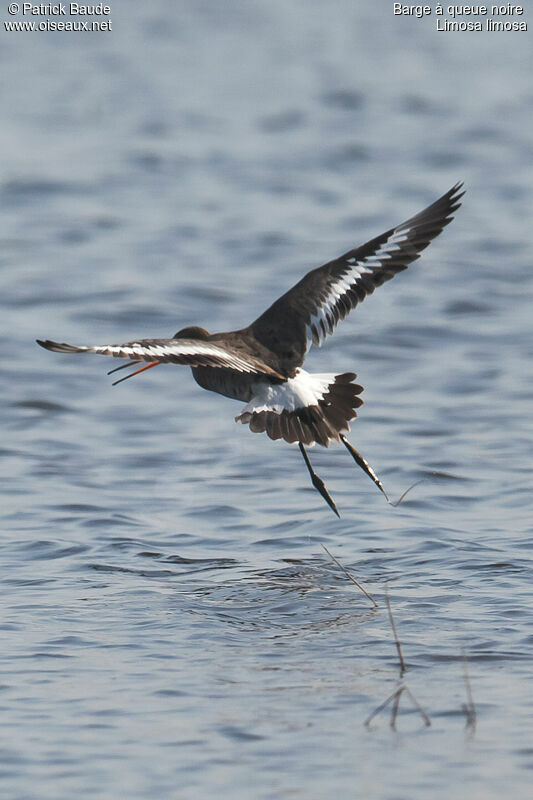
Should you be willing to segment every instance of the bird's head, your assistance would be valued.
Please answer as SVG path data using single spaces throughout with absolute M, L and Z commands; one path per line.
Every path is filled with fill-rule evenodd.
M 204 340 L 208 339 L 210 335 L 208 331 L 202 327 L 196 326 L 191 326 L 183 329 L 177 332 L 173 337 L 175 339 L 181 339 L 179 338 L 189 339 Z

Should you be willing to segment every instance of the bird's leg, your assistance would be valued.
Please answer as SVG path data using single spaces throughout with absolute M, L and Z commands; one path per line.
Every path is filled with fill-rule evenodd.
M 415 482 L 406 490 L 403 493 L 398 500 L 394 502 L 390 500 L 381 482 L 369 464 L 353 446 L 347 440 L 343 434 L 340 434 L 340 439 L 348 450 L 356 462 L 378 487 L 383 494 L 387 501 L 391 506 L 396 507 L 400 505 L 408 493 L 416 486 L 423 482 L 424 479 Z
M 301 441 L 299 444 L 299 448 L 309 472 L 313 486 L 321 495 L 336 515 L 340 517 L 339 513 L 334 502 L 328 492 L 322 480 L 317 476 L 312 467 L 306 451 Z
M 340 434 L 340 439 L 352 456 L 355 461 L 361 468 L 372 480 L 377 486 L 383 494 L 388 502 L 390 503 L 388 496 L 381 482 L 370 465 L 368 463 L 346 438 L 343 434 Z

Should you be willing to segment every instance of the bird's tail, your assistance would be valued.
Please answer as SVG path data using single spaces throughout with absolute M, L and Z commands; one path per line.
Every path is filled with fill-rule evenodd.
M 360 407 L 363 402 L 360 397 L 363 387 L 352 382 L 358 377 L 353 373 L 318 375 L 299 370 L 295 377 L 278 386 L 259 389 L 240 415 L 236 417 L 236 422 L 248 424 L 252 432 L 266 432 L 271 439 L 283 439 L 290 443 L 300 442 L 306 445 L 318 444 L 327 447 L 332 440 L 339 441 L 341 434 L 349 432 L 349 422 L 357 416 L 355 409 Z

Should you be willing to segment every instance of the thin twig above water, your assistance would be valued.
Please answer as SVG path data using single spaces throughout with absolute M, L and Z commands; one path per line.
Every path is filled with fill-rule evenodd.
M 397 650 L 400 663 L 400 678 L 402 678 L 406 671 L 406 665 L 403 656 L 401 644 L 398 636 L 391 607 L 388 589 L 388 585 L 386 588 L 386 603 L 390 622 Z
M 420 714 L 426 726 L 430 726 L 431 722 L 430 718 L 411 691 L 405 682 L 404 678 L 407 668 L 404 658 L 401 644 L 396 627 L 393 615 L 387 586 L 386 591 L 386 602 L 389 619 L 399 659 L 399 684 L 395 691 L 382 703 L 378 706 L 366 720 L 364 724 L 368 728 L 372 720 L 385 708 L 392 702 L 393 703 L 391 712 L 390 727 L 396 731 L 396 722 L 399 712 L 400 700 L 404 692 L 408 696 L 413 706 Z
M 468 668 L 468 663 L 465 651 L 463 648 L 462 655 L 463 671 L 467 698 L 467 702 L 462 704 L 463 713 L 465 714 L 466 720 L 465 730 L 472 736 L 474 735 L 476 727 L 477 715 L 473 697 Z
M 330 552 L 325 545 L 321 544 L 322 547 L 327 554 L 331 559 L 339 568 L 352 583 L 357 586 L 360 590 L 373 604 L 377 609 L 378 604 L 372 596 L 345 568 Z

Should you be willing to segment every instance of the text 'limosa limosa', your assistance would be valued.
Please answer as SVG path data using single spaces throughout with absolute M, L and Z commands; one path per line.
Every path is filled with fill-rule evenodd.
M 149 362 L 113 385 L 162 363 L 189 365 L 197 383 L 203 388 L 246 403 L 234 421 L 249 425 L 251 432 L 265 432 L 271 438 L 298 444 L 313 484 L 337 516 L 337 508 L 323 482 L 312 469 L 305 447 L 317 444 L 327 447 L 331 441 L 342 442 L 357 463 L 387 497 L 383 486 L 370 466 L 344 436 L 363 401 L 360 397 L 363 387 L 355 383 L 356 373 L 309 373 L 301 368 L 310 344 L 319 346 L 336 325 L 369 294 L 414 261 L 451 220 L 460 203 L 462 183 L 458 183 L 438 200 L 405 222 L 330 262 L 309 272 L 292 288 L 277 300 L 252 324 L 240 330 L 211 334 L 202 327 L 185 327 L 171 338 L 135 340 L 127 343 L 96 346 L 77 346 L 46 340 L 36 340 L 45 349 L 63 353 L 94 353 L 128 359 L 128 363 L 116 368 L 109 373 L 143 362 Z

